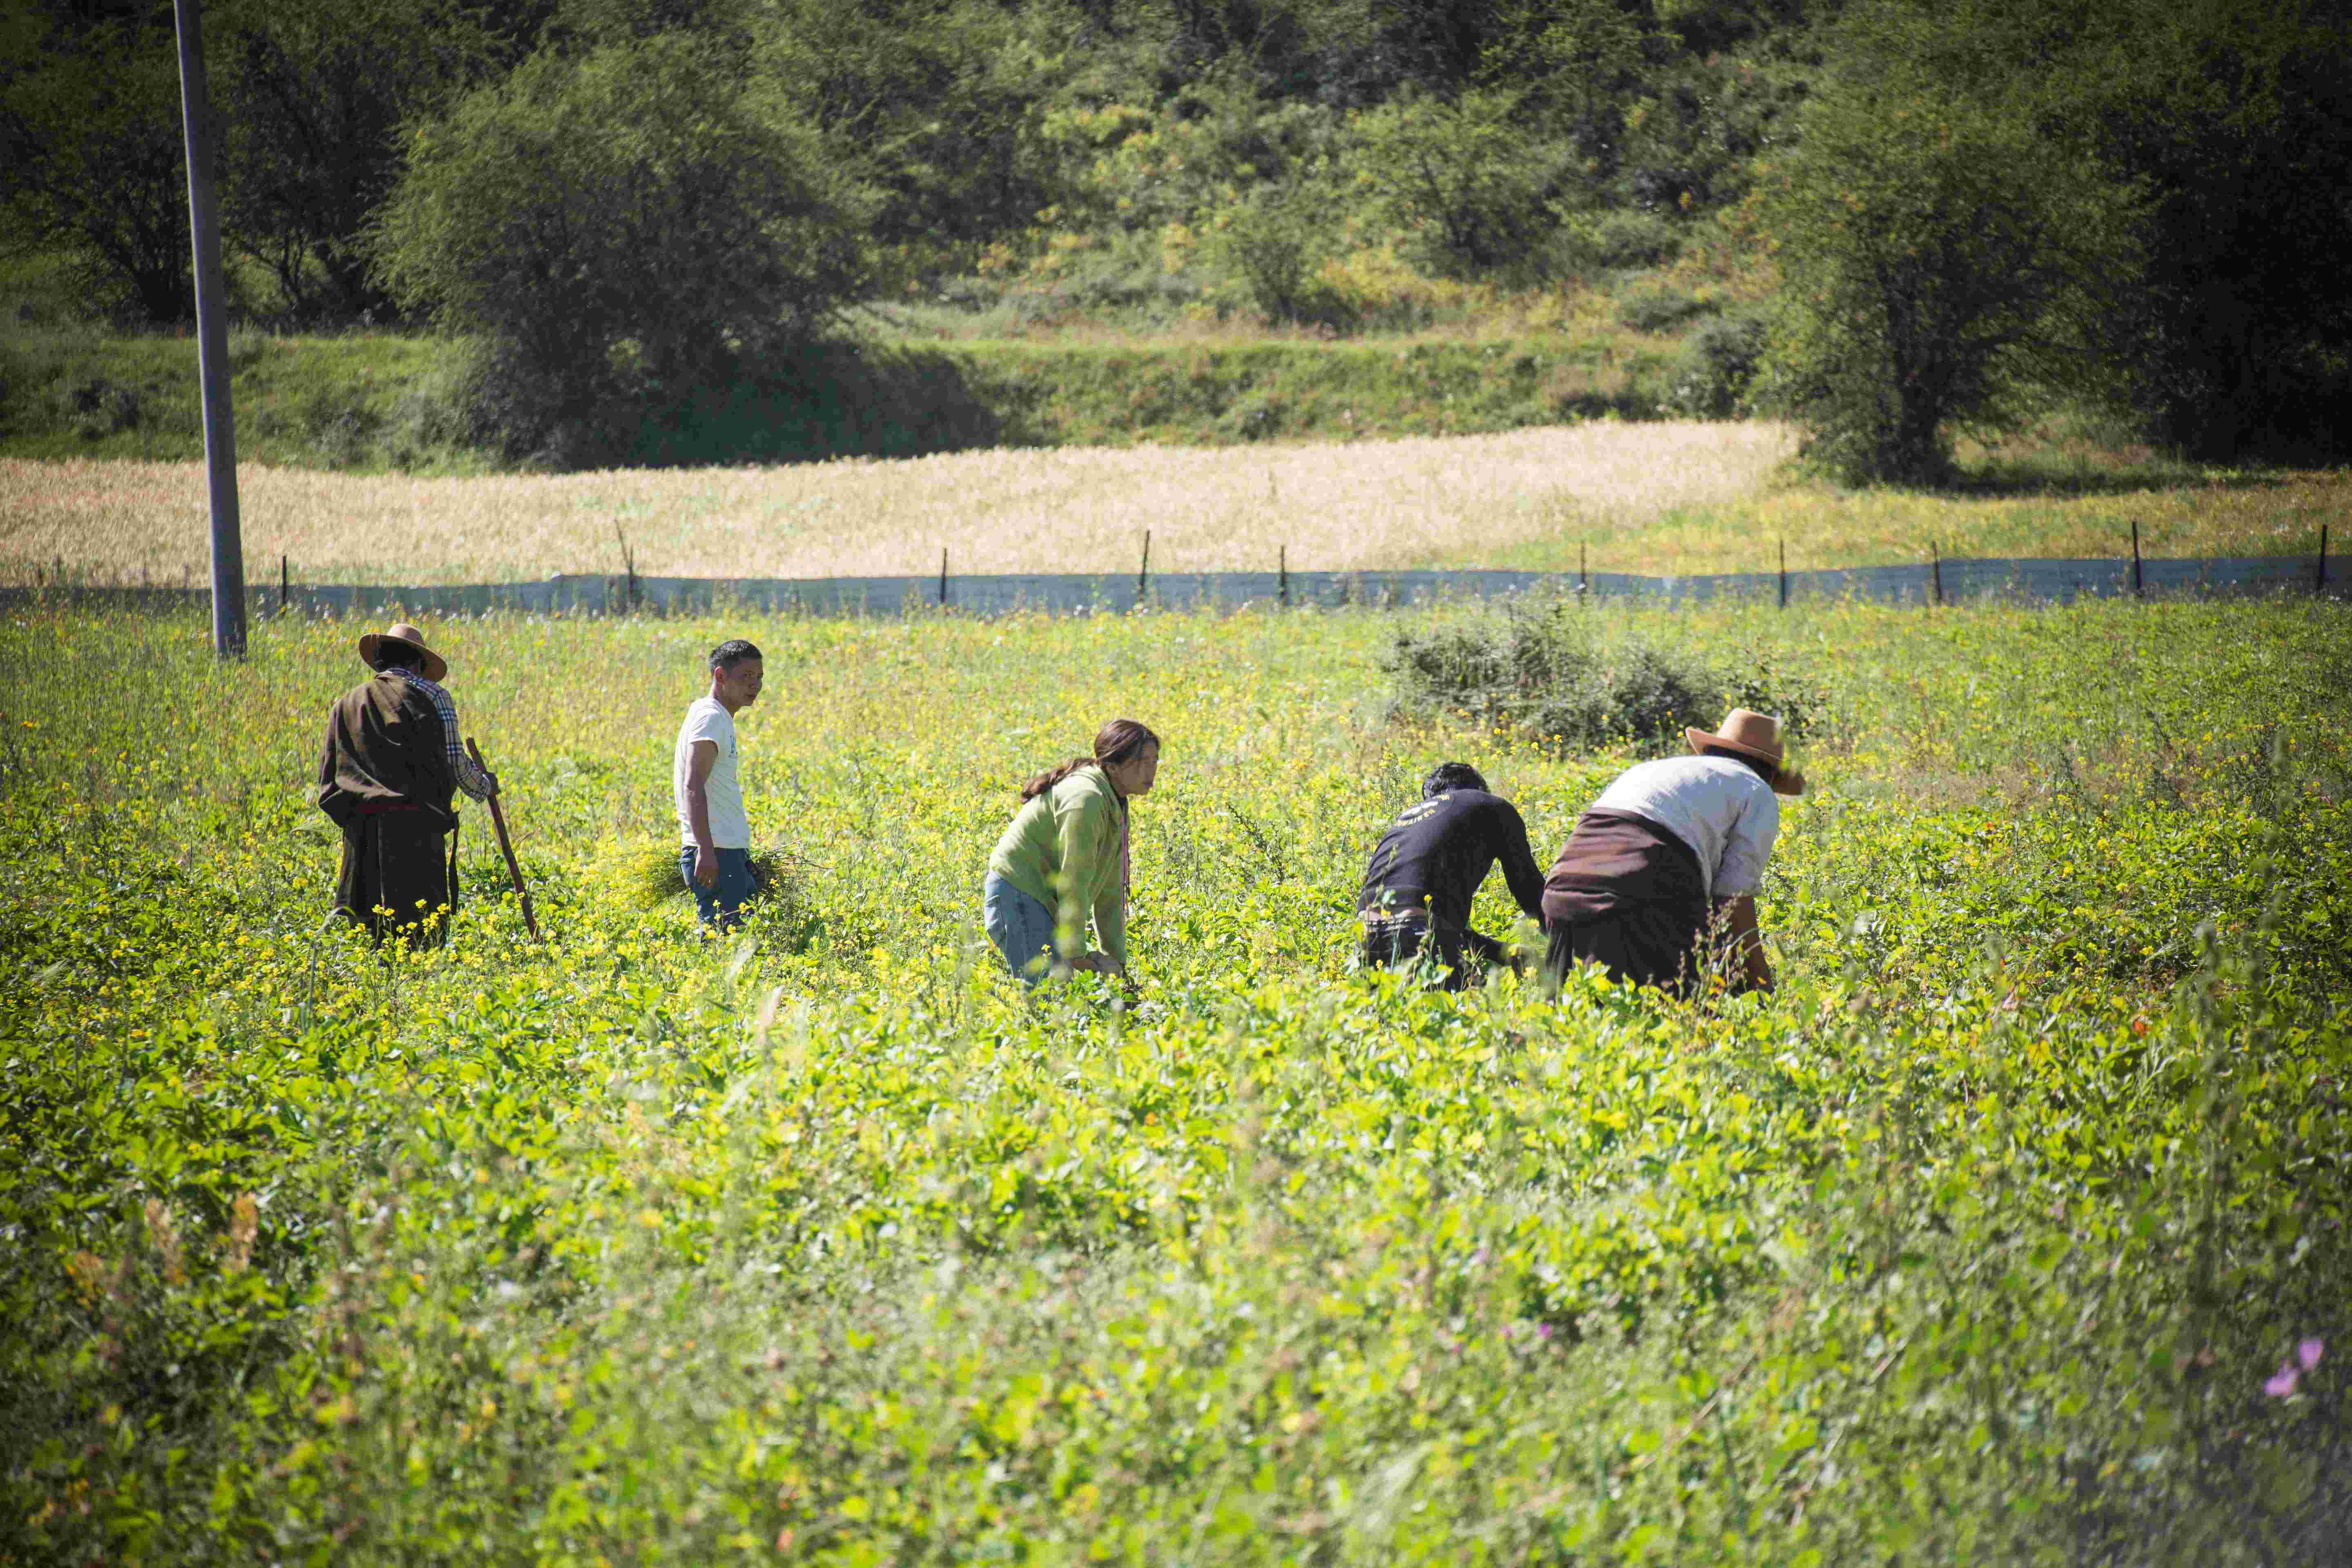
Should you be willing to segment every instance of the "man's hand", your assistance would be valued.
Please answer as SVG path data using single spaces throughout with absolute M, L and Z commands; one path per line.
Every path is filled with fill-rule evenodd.
M 698 845 L 696 848 L 693 879 L 697 886 L 706 889 L 715 887 L 719 873 L 719 864 L 715 848 L 705 845 Z
M 482 771 L 486 795 L 494 798 L 499 794 L 500 788 L 498 776 L 485 766 Z

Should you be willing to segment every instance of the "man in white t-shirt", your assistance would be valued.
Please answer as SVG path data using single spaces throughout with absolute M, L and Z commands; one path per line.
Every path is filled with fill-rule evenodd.
M 1600 963 L 1618 980 L 1686 991 L 1703 977 L 1706 932 L 1719 922 L 1730 941 L 1734 988 L 1770 991 L 1775 984 L 1758 924 L 1755 900 L 1780 828 L 1779 795 L 1802 794 L 1803 775 L 1785 767 L 1780 719 L 1735 708 L 1717 732 L 1685 730 L 1693 754 L 1639 763 L 1622 773 L 1580 818 L 1567 846 L 1546 877 L 1542 904 L 1549 942 L 1547 967 L 1557 982 L 1575 961 Z
M 709 692 L 689 704 L 673 752 L 673 795 L 681 834 L 680 865 L 704 927 L 724 931 L 733 926 L 757 885 L 750 858 L 751 833 L 740 788 L 734 716 L 755 701 L 762 686 L 763 664 L 759 648 L 740 638 L 722 642 L 709 657 Z

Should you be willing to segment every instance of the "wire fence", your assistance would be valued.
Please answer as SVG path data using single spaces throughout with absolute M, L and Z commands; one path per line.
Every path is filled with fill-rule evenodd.
M 671 616 L 730 612 L 822 616 L 886 616 L 945 611 L 984 617 L 1016 613 L 1124 613 L 1143 609 L 1234 611 L 1248 606 L 1399 608 L 1453 602 L 1578 598 L 1672 606 L 1722 603 L 1787 605 L 1843 600 L 1885 605 L 2067 604 L 2085 598 L 2189 598 L 2342 594 L 2352 574 L 2324 553 L 2313 556 L 2084 559 L 1950 559 L 1896 565 L 1685 575 L 1495 570 L 1151 573 L 1147 563 L 1135 574 L 882 576 L 806 579 L 667 577 L 625 574 L 559 574 L 533 582 L 432 585 L 295 584 L 282 570 L 280 583 L 247 584 L 247 613 L 346 618 L 398 611 L 415 615 Z M 208 603 L 206 589 L 88 585 L 60 582 L 0 588 L 0 604 L 68 603 L 164 610 Z

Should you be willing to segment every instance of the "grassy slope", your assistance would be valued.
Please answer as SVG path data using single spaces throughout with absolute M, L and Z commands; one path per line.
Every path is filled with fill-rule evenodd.
M 242 666 L 211 665 L 198 624 L 41 616 L 0 628 L 9 789 L 2 795 L 0 1168 L 0 1542 L 18 1559 L 724 1557 L 774 1549 L 804 1561 L 2339 1561 L 2347 1538 L 2347 1108 L 2346 622 L 2324 607 L 2109 606 L 1927 615 L 1851 609 L 1595 618 L 1727 661 L 1762 652 L 1823 686 L 1828 710 L 1762 900 L 1786 989 L 1769 1003 L 1695 1013 L 1581 986 L 1557 1008 L 1513 986 L 1454 999 L 1350 975 L 1349 895 L 1370 837 L 1433 757 L 1469 754 L 1519 804 L 1545 856 L 1622 756 L 1549 756 L 1468 731 L 1402 729 L 1383 716 L 1381 617 L 1240 616 L 872 624 L 467 623 L 444 628 L 461 711 L 500 768 L 551 943 L 527 945 L 477 819 L 467 830 L 468 912 L 453 952 L 387 967 L 317 931 L 334 847 L 301 795 L 320 706 L 355 670 L 352 626 L 270 623 Z M 971 945 L 977 867 L 1019 776 L 1121 710 L 1168 736 L 1160 788 L 1136 809 L 1141 1014 L 1059 991 L 1026 1005 Z M 699 648 L 747 630 L 769 650 L 770 691 L 743 724 L 754 823 L 805 857 L 801 902 L 740 949 L 700 947 L 675 904 L 647 911 L 613 870 L 667 833 L 667 746 Z M 2305 1341 L 2315 1353 L 2290 1395 L 2264 1388 Z
M 1329 343 L 1308 340 L 1072 342 L 992 342 L 873 345 L 829 364 L 843 390 L 778 449 L 772 428 L 746 428 L 741 450 L 784 459 L 943 449 L 972 445 L 1090 446 L 1159 443 L 1223 445 L 1263 439 L 1492 432 L 1604 415 L 1654 415 L 1672 344 L 1659 339 L 1618 335 L 1469 342 L 1443 338 Z M 431 340 L 383 336 L 274 339 L 241 332 L 231 342 L 242 458 L 305 468 L 478 468 L 480 458 L 434 449 L 415 433 L 437 369 L 449 363 L 450 349 Z M 202 440 L 195 348 L 192 339 L 25 332 L 0 351 L 0 456 L 199 458 Z

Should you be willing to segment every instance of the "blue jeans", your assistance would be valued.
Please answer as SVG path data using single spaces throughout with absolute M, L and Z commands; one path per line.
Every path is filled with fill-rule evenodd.
M 701 926 L 723 931 L 731 929 L 740 919 L 743 906 L 757 889 L 748 849 L 719 847 L 715 852 L 719 870 L 714 886 L 705 889 L 693 879 L 697 850 L 690 844 L 681 848 L 680 862 L 688 888 L 695 897 Z
M 992 871 L 985 879 L 983 889 L 983 923 L 989 937 L 1013 973 L 1028 984 L 1035 984 L 1045 974 L 1051 962 L 1056 916 L 1044 904 Z

